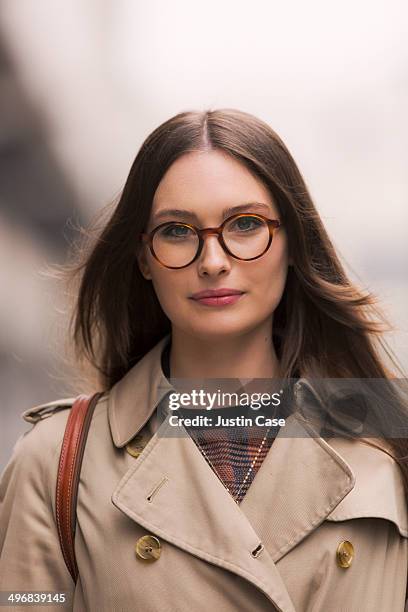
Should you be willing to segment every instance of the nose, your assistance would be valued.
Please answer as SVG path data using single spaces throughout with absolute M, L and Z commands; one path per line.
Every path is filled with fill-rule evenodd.
M 198 271 L 200 276 L 217 276 L 229 272 L 231 265 L 230 259 L 228 255 L 222 247 L 216 235 L 209 235 L 204 238 L 204 242 L 202 250 L 198 259 Z

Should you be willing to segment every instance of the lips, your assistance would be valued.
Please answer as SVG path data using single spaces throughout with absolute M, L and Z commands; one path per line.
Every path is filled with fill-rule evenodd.
M 191 296 L 191 299 L 199 300 L 205 298 L 213 298 L 244 294 L 243 291 L 227 288 L 219 288 L 221 289 L 206 290 L 195 293 Z

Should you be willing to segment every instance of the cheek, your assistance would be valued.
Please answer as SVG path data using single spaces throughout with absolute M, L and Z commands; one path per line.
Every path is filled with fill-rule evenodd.
M 251 285 L 255 293 L 269 306 L 277 306 L 282 296 L 285 286 L 288 268 L 288 255 L 286 245 L 283 241 L 276 244 L 276 249 L 267 254 L 267 257 L 258 261 L 251 272 Z
M 185 293 L 185 281 L 181 272 L 173 272 L 170 270 L 164 270 L 155 266 L 151 268 L 153 288 L 164 312 L 171 319 L 173 319 L 173 314 L 179 307 L 179 297 Z
M 268 316 L 276 310 L 282 298 L 285 287 L 288 270 L 288 257 L 286 251 L 282 250 L 279 253 L 275 252 L 261 265 L 261 261 L 253 270 L 251 277 L 251 292 L 257 306 L 262 317 Z

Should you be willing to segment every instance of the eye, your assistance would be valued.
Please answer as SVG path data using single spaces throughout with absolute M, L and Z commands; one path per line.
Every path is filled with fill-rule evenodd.
M 256 217 L 248 215 L 248 216 L 241 217 L 233 221 L 230 226 L 230 229 L 241 232 L 245 232 L 257 229 L 265 224 L 262 221 Z
M 180 224 L 173 223 L 161 229 L 160 234 L 161 236 L 167 238 L 184 238 L 193 235 L 193 231 L 188 227 L 184 225 Z

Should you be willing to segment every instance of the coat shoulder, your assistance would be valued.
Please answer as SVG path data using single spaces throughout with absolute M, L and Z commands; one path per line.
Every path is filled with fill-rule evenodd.
M 23 445 L 26 449 L 35 454 L 37 453 L 43 457 L 51 452 L 54 453 L 61 447 L 70 411 L 77 397 L 69 397 L 55 400 L 29 408 L 21 414 L 22 419 L 33 425 L 30 429 L 22 434 L 16 445 L 16 449 Z M 99 397 L 95 410 L 95 414 L 106 409 L 106 393 Z
M 39 421 L 52 416 L 57 412 L 62 410 L 66 410 L 71 408 L 76 398 L 63 398 L 46 403 L 35 406 L 23 412 L 20 416 L 27 422 L 35 424 Z
M 15 443 L 10 463 L 17 462 L 22 465 L 32 462 L 45 467 L 53 463 L 54 455 L 57 449 L 61 446 L 70 410 L 76 398 L 65 398 L 35 406 L 21 413 L 21 418 L 33 426 L 22 433 Z

